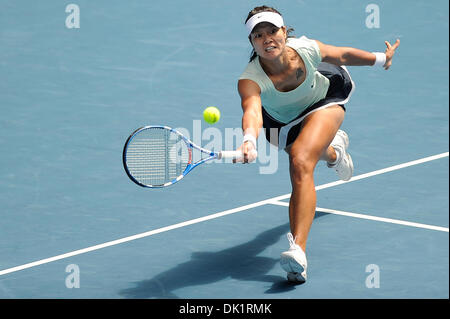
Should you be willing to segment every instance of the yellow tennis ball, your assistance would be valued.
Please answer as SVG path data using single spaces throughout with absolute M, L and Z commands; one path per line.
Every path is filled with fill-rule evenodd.
M 220 112 L 218 108 L 213 106 L 209 106 L 211 107 L 207 107 L 203 112 L 203 117 L 206 122 L 210 124 L 213 124 L 219 121 L 220 117 Z

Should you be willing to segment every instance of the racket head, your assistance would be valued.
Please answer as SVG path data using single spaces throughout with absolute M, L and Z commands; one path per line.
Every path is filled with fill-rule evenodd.
M 123 153 L 123 166 L 129 178 L 138 185 L 143 187 L 156 188 L 169 186 L 178 181 L 187 173 L 192 165 L 192 143 L 180 133 L 174 129 L 166 126 L 146 126 L 138 129 L 129 136 L 124 146 Z

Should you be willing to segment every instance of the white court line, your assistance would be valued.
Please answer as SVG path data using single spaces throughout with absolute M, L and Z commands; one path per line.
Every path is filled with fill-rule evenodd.
M 168 231 L 209 220 L 265 205 L 275 203 L 290 197 L 290 194 L 285 194 L 251 204 L 224 211 L 199 218 L 164 227 L 150 231 L 115 240 L 67 253 L 44 259 L 6 269 L 0 271 L 0 276 L 52 262 L 93 251 L 116 245 Z M 323 189 L 354 181 L 411 166 L 416 165 L 449 156 L 449 152 L 445 152 L 440 154 L 393 166 L 383 169 L 353 177 L 350 181 L 339 181 L 317 186 L 316 190 Z
M 3 275 L 14 272 L 52 262 L 78 255 L 116 245 L 127 242 L 165 232 L 190 225 L 213 219 L 261 206 L 268 204 L 274 200 L 282 200 L 281 196 L 280 196 L 247 205 L 224 211 L 210 215 L 175 224 L 150 231 L 142 233 L 97 245 L 74 251 L 48 258 L 25 264 L 0 271 L 0 276 Z
M 342 211 L 324 208 L 316 207 L 316 211 L 333 214 L 351 217 L 357 218 L 377 221 L 396 224 L 402 225 L 433 230 L 447 232 L 449 232 L 449 228 L 431 225 L 412 222 L 401 220 L 381 217 L 363 214 L 360 214 Z M 283 206 L 288 207 L 289 203 L 285 202 L 281 202 L 271 202 L 271 204 Z
M 435 160 L 450 156 L 448 152 L 443 153 L 408 162 L 402 164 L 396 165 L 382 169 L 352 177 L 349 181 L 343 181 L 341 180 L 321 185 L 315 187 L 316 191 L 344 184 L 374 176 L 390 172 L 404 168 L 416 165 Z M 290 198 L 290 193 L 277 197 L 279 198 L 286 199 Z

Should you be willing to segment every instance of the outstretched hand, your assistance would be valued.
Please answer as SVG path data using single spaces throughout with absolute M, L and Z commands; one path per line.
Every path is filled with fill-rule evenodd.
M 392 59 L 396 50 L 400 44 L 400 40 L 398 38 L 395 43 L 392 45 L 387 41 L 385 41 L 387 48 L 385 52 L 386 56 L 386 61 L 383 67 L 386 69 L 384 70 L 388 70 L 392 64 Z

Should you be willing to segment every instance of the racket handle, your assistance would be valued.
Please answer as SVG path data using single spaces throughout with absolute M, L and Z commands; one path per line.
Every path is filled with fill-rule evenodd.
M 238 159 L 243 158 L 243 153 L 240 151 L 222 151 L 218 153 L 218 159 L 227 158 Z

